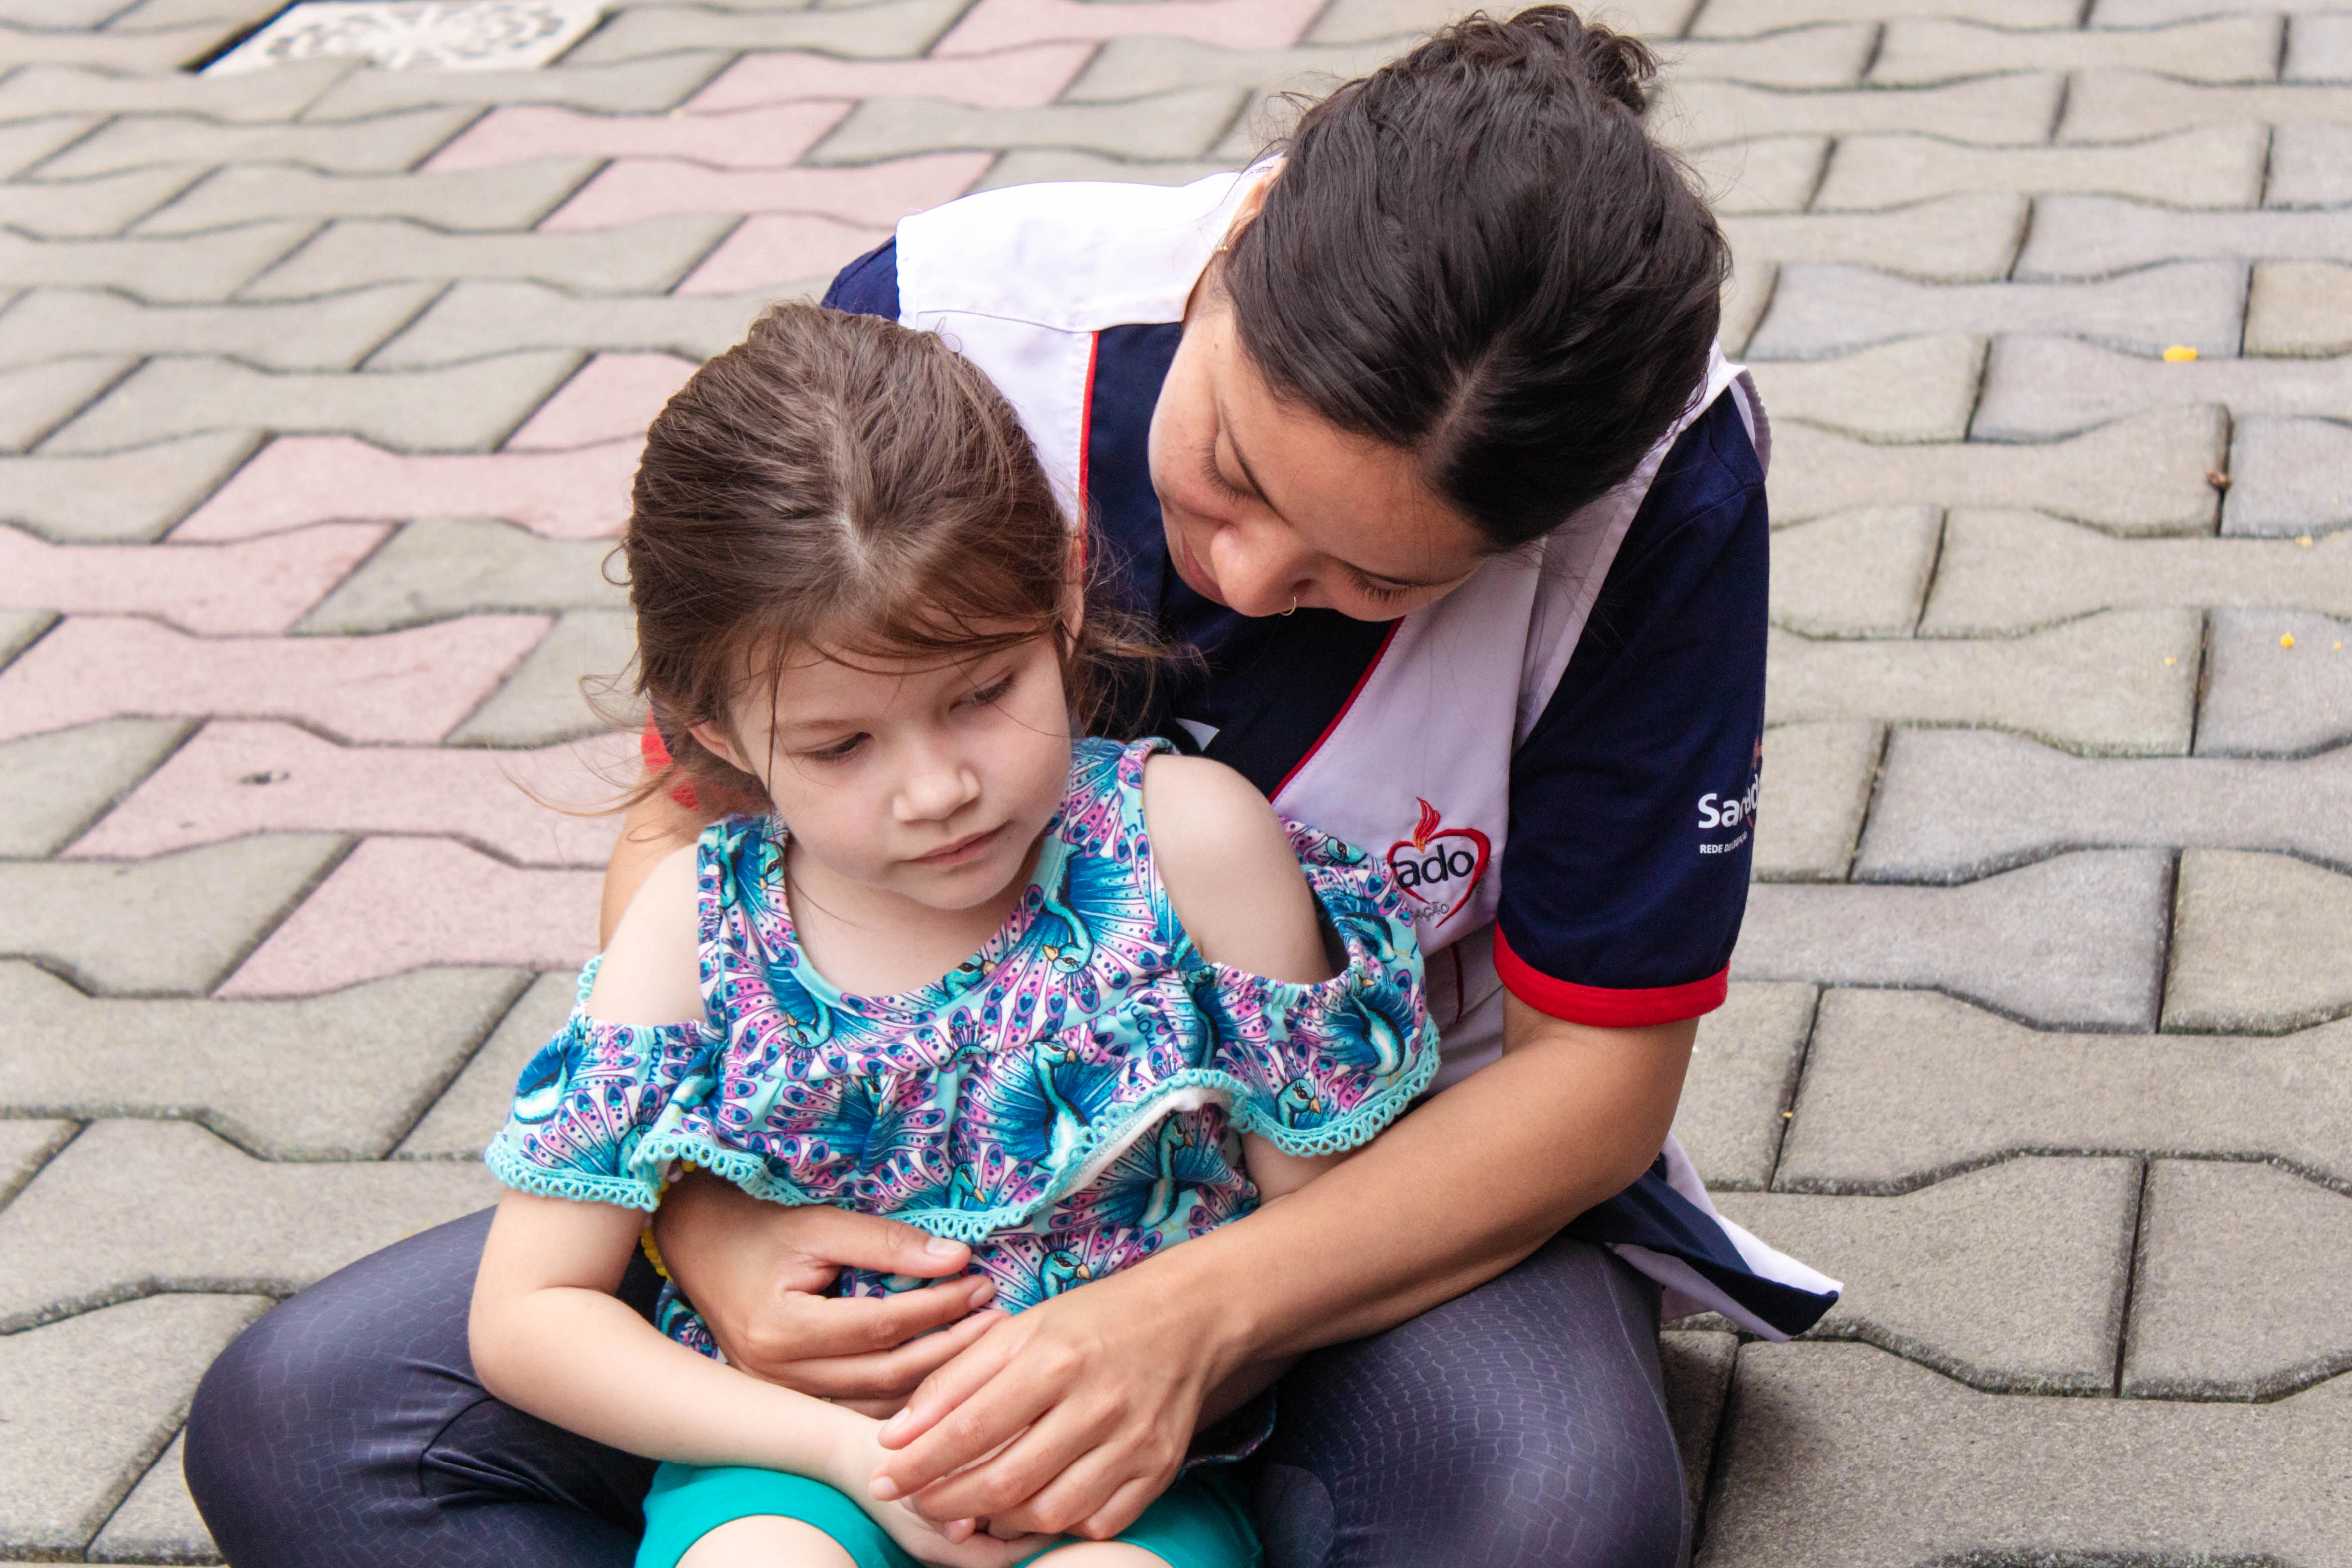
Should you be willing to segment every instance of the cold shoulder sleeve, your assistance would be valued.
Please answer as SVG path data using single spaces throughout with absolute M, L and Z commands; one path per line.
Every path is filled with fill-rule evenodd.
M 720 1031 L 703 1021 L 653 1027 L 608 1023 L 589 1017 L 584 1004 L 596 967 L 593 960 L 580 981 L 581 999 L 560 1031 L 534 1056 L 519 1078 L 509 1119 L 485 1154 L 492 1176 L 508 1186 L 528 1193 L 651 1210 L 658 1205 L 666 1161 L 640 1157 L 640 1148 L 704 1103 L 714 1084 Z
M 1319 831 L 1289 823 L 1289 838 L 1318 904 L 1327 933 L 1346 954 L 1346 967 L 1331 979 L 1310 985 L 1287 984 L 1215 964 L 1203 964 L 1194 980 L 1195 998 L 1214 1030 L 1213 1066 L 1241 1088 L 1231 1108 L 1235 1124 L 1292 1155 L 1314 1155 L 1341 1153 L 1368 1142 L 1428 1086 L 1439 1066 L 1438 1030 L 1427 1012 L 1423 961 L 1412 917 L 1391 879 L 1363 853 Z

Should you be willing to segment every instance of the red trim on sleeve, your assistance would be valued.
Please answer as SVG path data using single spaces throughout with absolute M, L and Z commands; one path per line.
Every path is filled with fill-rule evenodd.
M 1643 988 L 1597 988 L 1564 981 L 1537 971 L 1511 950 L 1500 925 L 1496 925 L 1494 955 L 1497 972 L 1507 988 L 1527 1004 L 1550 1016 L 1594 1027 L 1633 1028 L 1653 1026 L 1697 1017 L 1723 1006 L 1727 996 L 1727 968 L 1704 979 L 1675 986 Z

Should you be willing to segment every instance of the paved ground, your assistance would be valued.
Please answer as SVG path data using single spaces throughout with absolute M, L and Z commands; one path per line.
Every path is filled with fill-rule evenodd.
M 2118 1563 L 2352 1564 L 2352 16 L 2309 0 L 1627 1 L 1618 12 L 1681 61 L 1666 120 L 1717 192 L 1739 258 L 1724 338 L 1752 361 L 1778 422 L 1774 642 L 1760 874 L 1730 1007 L 1706 1023 L 1680 1129 L 1727 1211 L 1852 1285 L 1811 1342 L 1774 1347 L 1692 1323 L 1667 1336 L 1706 1568 Z M 323 63 L 215 81 L 175 70 L 271 8 L 260 0 L 0 0 L 0 1557 L 205 1560 L 172 1442 L 199 1371 L 274 1296 L 489 1196 L 472 1158 L 588 946 L 607 824 L 557 816 L 512 786 L 584 802 L 625 759 L 575 689 L 626 658 L 628 623 L 599 570 L 642 426 L 694 362 L 920 207 L 976 186 L 1066 176 L 1181 180 L 1245 155 L 1261 89 L 1372 66 L 1451 0 L 894 0 L 809 9 L 756 0 L 624 5 L 558 67 L 535 74 L 392 74 Z

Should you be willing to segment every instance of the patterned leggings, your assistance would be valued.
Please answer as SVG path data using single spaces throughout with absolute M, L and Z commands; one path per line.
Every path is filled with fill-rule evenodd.
M 1674 1568 L 1684 1553 L 1684 1485 L 1660 1391 L 1654 1290 L 1603 1250 L 1563 1237 L 1500 1278 L 1390 1332 L 1313 1354 L 1281 1385 L 1278 1430 L 1254 1465 L 1255 1510 L 1272 1568 Z M 267 1314 L 226 1351 L 199 1387 L 188 1428 L 186 1478 L 216 1542 L 239 1568 L 629 1568 L 653 1467 L 501 1406 L 473 1381 L 466 1342 L 468 1299 L 489 1217 L 487 1212 L 421 1234 L 350 1267 Z M 656 1279 L 640 1265 L 623 1285 L 634 1304 L 649 1312 Z

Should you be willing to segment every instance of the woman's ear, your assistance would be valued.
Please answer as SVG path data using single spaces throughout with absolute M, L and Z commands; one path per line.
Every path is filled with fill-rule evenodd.
M 706 720 L 690 725 L 688 731 L 700 746 L 739 772 L 758 776 L 724 727 L 717 721 Z

